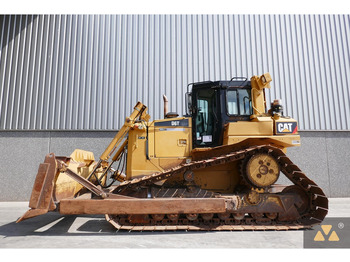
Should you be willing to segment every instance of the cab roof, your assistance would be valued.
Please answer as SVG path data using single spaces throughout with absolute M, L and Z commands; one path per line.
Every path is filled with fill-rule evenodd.
M 188 85 L 188 86 L 192 85 L 192 89 L 208 88 L 209 87 L 226 88 L 231 87 L 238 88 L 242 88 L 251 87 L 251 81 L 245 80 L 222 80 L 218 81 L 207 81 L 192 83 Z

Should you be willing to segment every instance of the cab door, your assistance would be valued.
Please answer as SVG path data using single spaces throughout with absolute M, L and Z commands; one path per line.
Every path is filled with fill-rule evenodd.
M 193 118 L 193 147 L 211 147 L 216 146 L 220 144 L 220 127 L 221 125 L 219 119 L 218 94 L 218 90 L 211 88 L 204 88 L 198 89 L 193 94 Z

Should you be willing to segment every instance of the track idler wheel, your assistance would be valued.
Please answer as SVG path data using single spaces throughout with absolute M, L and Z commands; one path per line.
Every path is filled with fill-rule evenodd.
M 264 153 L 258 153 L 260 154 L 253 155 L 249 158 L 243 162 L 242 169 L 241 171 L 243 176 L 247 183 L 254 187 L 261 188 L 265 188 L 270 186 L 274 184 L 279 178 L 280 168 L 278 163 L 274 157 L 268 154 Z
M 278 214 L 279 213 L 274 213 L 276 212 L 272 213 L 265 213 L 265 216 L 268 218 L 272 220 L 275 220 L 277 218 Z
M 164 219 L 165 215 L 163 214 L 155 214 L 151 215 L 154 220 L 156 221 L 160 221 Z
M 186 214 L 186 218 L 191 221 L 193 221 L 197 220 L 198 216 L 198 214 L 193 214 L 195 213 L 191 214 Z
M 208 221 L 212 219 L 214 215 L 213 213 L 210 213 L 206 214 L 201 214 L 201 216 L 204 221 Z
M 219 213 L 218 216 L 221 220 L 225 220 L 230 218 L 230 213 Z
M 233 218 L 236 220 L 243 220 L 245 216 L 245 213 L 233 213 Z
M 178 220 L 179 216 L 179 214 L 167 214 L 167 218 L 172 221 L 174 221 Z
M 306 193 L 299 187 L 294 185 L 293 185 L 285 188 L 282 192 L 283 193 L 287 193 L 294 194 L 295 196 L 295 200 L 294 205 L 296 208 L 299 214 L 302 215 L 308 210 L 310 203 L 310 199 Z

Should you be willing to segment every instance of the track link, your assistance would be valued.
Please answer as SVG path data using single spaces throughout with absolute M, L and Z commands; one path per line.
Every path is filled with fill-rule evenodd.
M 109 222 L 118 230 L 139 231 L 175 231 L 179 230 L 198 231 L 258 231 L 281 230 L 294 230 L 311 228 L 311 225 L 303 225 L 297 222 L 283 223 L 279 223 L 275 221 L 266 219 L 263 221 L 255 220 L 249 217 L 239 221 L 232 218 L 222 220 L 215 218 L 209 221 L 205 221 L 201 219 L 197 219 L 196 221 L 190 221 L 184 218 L 175 221 L 171 221 L 166 219 L 161 221 L 155 221 L 151 219 L 147 225 L 140 225 L 128 223 L 125 218 L 107 214 L 105 219 Z
M 180 219 L 175 222 L 167 220 L 157 221 L 150 220 L 147 224 L 143 225 L 128 223 L 127 219 L 122 219 L 118 216 L 112 215 L 106 215 L 106 219 L 118 229 L 138 231 L 173 230 L 240 230 L 283 230 L 309 228 L 322 222 L 328 211 L 328 200 L 323 191 L 316 183 L 311 180 L 278 148 L 268 145 L 264 146 L 254 146 L 241 150 L 204 160 L 195 161 L 174 167 L 161 173 L 157 173 L 123 182 L 112 191 L 115 193 L 121 193 L 125 190 L 151 185 L 156 182 L 163 180 L 184 172 L 197 170 L 241 160 L 254 154 L 262 153 L 266 153 L 272 156 L 277 160 L 282 172 L 296 187 L 304 192 L 310 200 L 303 214 L 297 221 L 281 222 L 265 218 L 262 225 L 258 218 L 257 220 L 248 217 L 238 221 L 232 218 L 224 220 L 216 219 L 208 222 L 200 219 L 189 221 L 186 219 Z

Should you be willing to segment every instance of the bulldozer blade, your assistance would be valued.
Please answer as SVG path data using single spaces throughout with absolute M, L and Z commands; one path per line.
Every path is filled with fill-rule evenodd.
M 49 211 L 45 209 L 30 209 L 15 222 L 18 223 L 24 220 L 41 215 L 45 214 Z
M 48 211 L 55 210 L 56 206 L 54 202 L 52 197 L 54 185 L 54 180 L 57 172 L 55 155 L 51 153 L 51 154 L 46 155 L 44 163 L 40 164 L 33 188 L 31 196 L 29 203 L 29 210 L 21 217 L 16 221 L 17 223 L 23 220 L 30 218 L 47 213 Z

